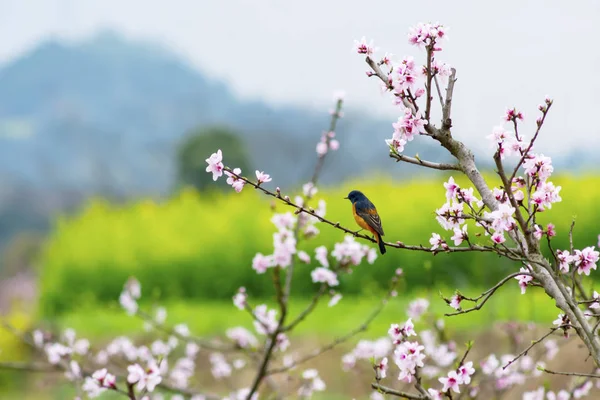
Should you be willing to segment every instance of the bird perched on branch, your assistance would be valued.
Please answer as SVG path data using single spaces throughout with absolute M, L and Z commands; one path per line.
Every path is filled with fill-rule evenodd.
M 353 190 L 344 198 L 350 200 L 352 204 L 352 209 L 355 221 L 360 227 L 369 231 L 373 234 L 378 244 L 381 255 L 385 254 L 386 250 L 384 243 L 381 237 L 385 235 L 382 227 L 381 220 L 374 205 L 361 191 Z

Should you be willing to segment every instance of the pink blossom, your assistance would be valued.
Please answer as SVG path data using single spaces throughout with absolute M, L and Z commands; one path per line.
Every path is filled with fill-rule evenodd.
M 394 352 L 394 361 L 400 371 L 398 379 L 410 383 L 413 377 L 416 372 L 416 368 L 424 366 L 423 360 L 425 359 L 425 354 L 421 353 L 425 348 L 417 342 L 410 342 L 404 341 L 398 345 Z
M 467 189 L 459 189 L 458 194 L 458 199 L 461 201 L 465 202 L 471 206 L 476 205 L 479 207 L 483 207 L 483 202 L 475 197 L 474 194 L 474 189 L 471 187 Z
M 559 261 L 559 267 L 560 271 L 564 273 L 568 273 L 569 271 L 569 264 L 571 264 L 574 260 L 573 256 L 571 255 L 570 254 L 568 250 L 563 250 L 565 251 L 558 250 L 557 253 L 557 257 Z
M 391 65 L 391 58 L 393 55 L 393 54 L 386 52 L 380 62 L 383 65 Z
M 492 354 L 485 359 L 480 362 L 480 365 L 482 369 L 482 371 L 485 375 L 489 375 L 493 374 L 500 365 L 500 363 L 496 356 Z
M 460 225 L 464 223 L 464 214 L 463 216 L 464 203 L 456 202 L 452 204 L 446 202 L 442 207 L 436 210 L 436 219 L 443 228 L 447 230 L 452 230 L 455 228 L 460 228 Z
M 501 203 L 505 203 L 508 200 L 506 194 L 505 196 L 505 192 L 501 189 L 494 187 L 492 190 L 492 194 L 494 195 L 495 199 Z
M 319 156 L 323 156 L 327 153 L 328 149 L 328 145 L 326 141 L 321 141 L 317 143 L 316 147 L 316 151 Z
M 418 298 L 409 303 L 407 310 L 407 315 L 414 320 L 418 320 L 422 314 L 426 312 L 429 306 L 429 301 L 424 298 Z
M 539 155 L 529 155 L 523 163 L 523 167 L 526 173 L 533 178 L 537 178 L 542 182 L 546 181 L 551 175 L 553 171 L 553 167 L 550 158 L 541 154 Z
M 551 391 L 546 392 L 546 400 L 569 400 L 571 399 L 571 395 L 568 391 L 564 390 L 560 390 L 557 394 Z M 577 391 L 577 390 L 578 389 L 574 390 Z
M 398 141 L 402 139 L 406 141 L 412 141 L 415 135 L 426 133 L 425 127 L 426 121 L 421 118 L 420 114 L 414 115 L 412 114 L 412 110 L 409 108 L 405 108 L 403 116 L 398 118 L 398 121 L 392 124 L 394 129 L 393 139 Z
M 546 232 L 548 237 L 552 237 L 556 236 L 556 232 L 554 224 L 549 223 L 547 226 L 547 228 Z
M 541 211 L 551 208 L 553 203 L 563 201 L 559 194 L 562 186 L 555 187 L 552 182 L 543 182 L 539 184 L 537 190 L 533 193 L 532 198 L 533 202 L 538 205 L 538 210 Z
M 399 344 L 405 339 L 411 336 L 416 336 L 416 333 L 414 329 L 414 325 L 410 317 L 401 328 L 398 324 L 392 324 L 388 330 L 388 334 L 392 340 L 394 344 Z
M 322 282 L 326 283 L 330 286 L 337 286 L 339 283 L 337 276 L 334 272 L 326 268 L 322 267 L 318 267 L 311 272 L 312 281 L 316 283 L 318 282 Z
M 275 350 L 283 352 L 285 352 L 290 345 L 290 342 L 287 336 L 283 333 L 279 333 L 276 338 L 276 345 Z
M 212 353 L 209 358 L 211 365 L 211 372 L 214 378 L 218 379 L 227 377 L 231 376 L 232 372 L 232 368 L 231 367 L 225 358 L 223 354 L 219 353 Z
M 380 362 L 375 365 L 376 380 L 377 379 L 378 380 L 386 378 L 387 374 L 388 365 L 388 361 L 387 357 L 384 357 Z
M 240 287 L 237 292 L 233 297 L 233 302 L 236 307 L 241 310 L 244 310 L 247 303 L 247 295 L 244 287 Z
M 380 358 L 384 357 L 389 353 L 392 348 L 392 342 L 387 338 L 384 337 L 374 341 L 364 340 L 360 340 L 356 346 L 352 353 L 356 359 L 361 359 Z
M 273 241 L 274 251 L 273 256 L 274 264 L 279 266 L 285 268 L 290 265 L 292 261 L 292 257 L 296 252 L 296 247 L 297 241 L 292 232 L 285 229 L 280 230 L 280 231 L 273 234 Z
M 435 250 L 439 248 L 443 250 L 449 249 L 447 243 L 443 240 L 439 234 L 433 232 L 432 236 L 429 241 L 431 245 L 431 250 Z
M 521 294 L 525 294 L 528 283 L 532 281 L 533 277 L 529 275 L 518 275 L 514 278 L 519 281 L 519 285 L 521 289 Z M 529 273 L 529 270 L 525 268 L 521 267 L 519 272 Z
M 296 223 L 296 219 L 291 212 L 275 214 L 272 216 L 271 221 L 279 230 L 287 229 L 289 230 L 293 229 Z
M 416 72 L 414 68 L 414 59 L 411 57 L 405 57 L 400 64 L 396 66 L 395 82 L 393 84 L 396 93 L 401 94 L 406 90 L 411 89 L 414 85 L 416 81 Z M 394 80 L 392 77 L 392 83 Z
M 342 358 L 342 370 L 343 368 L 345 372 L 355 367 L 356 362 L 356 358 L 354 354 L 350 353 L 345 355 Z
M 268 268 L 274 266 L 274 263 L 273 256 L 265 256 L 261 253 L 257 253 L 254 257 L 252 261 L 252 268 L 259 274 L 265 273 Z
M 415 26 L 410 28 L 408 38 L 409 43 L 420 47 L 424 45 L 436 44 L 437 45 L 433 50 L 442 50 L 439 46 L 438 40 L 446 38 L 446 28 L 442 25 L 438 23 L 434 24 L 424 23 L 419 23 Z
M 456 393 L 460 393 L 459 385 L 461 381 L 461 378 L 457 375 L 456 371 L 450 371 L 447 376 L 448 377 L 443 377 L 439 378 L 439 382 L 443 384 L 443 388 L 442 391 L 445 392 L 449 391 L 450 389 L 454 391 Z
M 326 387 L 324 381 L 320 378 L 316 369 L 310 369 L 304 371 L 302 375 L 303 381 L 302 385 L 298 391 L 299 398 L 307 398 L 311 397 L 314 391 L 324 391 Z
M 576 399 L 580 399 L 588 395 L 590 391 L 593 387 L 593 384 L 591 380 L 587 380 L 573 391 L 573 398 Z
M 273 309 L 268 309 L 266 305 L 263 304 L 256 307 L 253 313 L 255 318 L 254 325 L 256 331 L 260 334 L 264 334 L 264 335 L 273 333 L 277 327 L 278 323 L 276 319 L 277 311 Z
M 523 114 L 519 111 L 517 111 L 515 107 L 511 108 L 507 108 L 507 109 L 503 117 L 505 121 L 510 122 L 508 121 L 523 120 Z
M 534 391 L 524 392 L 523 395 L 522 399 L 525 400 L 544 400 L 544 397 L 545 389 L 543 386 L 538 388 L 538 389 Z
M 461 295 L 457 294 L 455 294 L 451 299 L 449 305 L 456 310 L 460 310 L 460 304 L 463 298 Z
M 448 181 L 443 184 L 445 189 L 446 189 L 446 197 L 448 202 L 449 202 L 454 199 L 456 199 L 458 193 L 459 187 L 455 182 L 453 176 L 449 177 Z
M 488 211 L 483 215 L 487 218 L 492 219 L 492 228 L 496 231 L 510 231 L 516 223 L 513 217 L 515 209 L 508 204 L 502 203 L 498 205 L 498 209 L 490 213 Z
M 474 362 L 470 361 L 465 363 L 458 369 L 458 375 L 460 376 L 462 383 L 469 385 L 471 381 L 471 376 L 475 373 L 475 369 L 473 367 L 473 363 Z
M 399 138 L 401 139 L 386 139 L 385 142 L 388 146 L 392 148 L 395 152 L 400 153 L 402 153 L 407 142 L 405 139 Z
M 228 170 L 223 172 L 228 176 L 227 180 L 227 184 L 232 186 L 232 187 L 237 193 L 241 192 L 246 182 L 237 177 L 241 175 L 241 169 L 239 168 L 235 168 L 231 174 Z
M 128 366 L 128 371 L 127 382 L 131 384 L 135 384 L 138 391 L 146 390 L 151 393 L 162 380 L 159 367 L 153 359 L 148 363 L 148 367 L 145 370 L 138 364 Z
M 494 232 L 491 237 L 492 241 L 497 244 L 501 244 L 505 242 L 506 240 L 503 233 L 501 232 Z
M 109 388 L 116 388 L 116 380 L 115 376 L 109 373 L 106 368 L 104 368 L 94 372 L 92 375 L 92 378 L 97 381 L 100 387 Z
M 534 230 L 533 234 L 536 239 L 539 240 L 541 239 L 544 233 L 544 232 L 539 225 L 535 224 L 534 226 Z
M 328 307 L 332 307 L 336 305 L 342 299 L 342 295 L 338 293 L 334 294 L 328 303 Z
M 546 350 L 546 359 L 551 360 L 555 357 L 559 350 L 559 348 L 555 340 L 551 339 L 544 341 L 544 346 Z
M 440 77 L 445 78 L 449 77 L 451 74 L 451 66 L 445 62 L 441 62 L 437 60 L 433 60 L 431 67 L 432 71 L 435 75 L 439 75 Z
M 306 196 L 308 198 L 312 198 L 318 191 L 318 190 L 311 181 L 303 185 L 303 190 L 304 196 Z
M 370 263 L 374 262 L 377 256 L 371 252 L 371 248 L 356 241 L 352 235 L 346 235 L 343 242 L 337 243 L 334 245 L 334 249 L 331 254 L 340 264 L 345 266 L 350 265 L 356 266 L 360 264 L 365 256 L 367 256 Z
M 337 151 L 339 149 L 340 145 L 339 141 L 335 139 L 331 139 L 329 142 L 329 149 L 333 151 Z
M 264 183 L 272 181 L 270 175 L 264 173 L 264 172 L 256 170 L 255 173 L 258 181 L 258 185 L 261 185 L 259 184 Z
M 328 256 L 328 252 L 326 247 L 324 246 L 320 246 L 315 249 L 315 258 L 323 267 L 327 268 L 329 267 Z
M 575 250 L 575 254 L 573 256 L 574 263 L 577 268 L 577 272 L 581 275 L 582 273 L 589 277 L 591 269 L 596 270 L 597 266 L 596 263 L 598 262 L 600 253 L 594 250 L 594 246 L 584 248 L 583 250 Z
M 514 190 L 513 192 L 513 196 L 516 201 L 518 202 L 522 202 L 524 199 L 524 195 L 523 191 L 519 190 Z
M 599 299 L 600 301 L 600 294 L 599 296 L 598 292 L 594 291 L 593 294 L 592 298 L 596 301 L 590 304 L 589 303 L 589 308 L 592 309 L 596 309 L 600 308 L 600 304 Z
M 223 170 L 224 166 L 222 162 L 222 153 L 220 149 L 215 153 L 211 154 L 209 158 L 205 160 L 208 165 L 205 171 L 213 174 L 213 181 L 216 181 L 223 174 Z
M 372 40 L 368 43 L 367 44 L 367 39 L 363 36 L 360 41 L 354 40 L 355 45 L 354 50 L 359 54 L 364 54 L 368 56 L 371 56 L 374 52 L 376 50 L 373 46 L 373 42 Z
M 553 325 L 560 327 L 564 325 L 569 325 L 570 323 L 569 318 L 564 314 L 559 314 L 557 318 L 553 321 Z
M 451 240 L 453 240 L 455 245 L 458 246 L 465 240 L 468 238 L 467 229 L 467 224 L 463 225 L 462 229 L 455 227 L 454 230 L 454 234 L 451 238 Z
M 428 393 L 431 398 L 431 400 L 442 400 L 444 399 L 444 395 L 441 391 L 429 388 L 428 391 Z
M 310 256 L 304 251 L 299 251 L 297 254 L 298 257 L 300 261 L 301 261 L 308 264 L 309 262 L 310 264 Z
M 229 339 L 235 342 L 238 347 L 243 348 L 254 347 L 258 346 L 258 342 L 255 336 L 249 331 L 245 328 L 241 327 L 235 327 L 227 330 L 226 335 Z
M 500 126 L 494 126 L 492 133 L 486 137 L 492 142 L 492 147 L 496 149 L 500 154 L 502 160 L 507 156 L 511 156 L 513 148 L 512 143 L 515 140 L 512 134 L 504 129 L 504 127 Z

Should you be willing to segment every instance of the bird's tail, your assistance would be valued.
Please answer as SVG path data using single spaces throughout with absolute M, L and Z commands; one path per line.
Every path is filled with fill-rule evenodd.
M 382 235 L 377 234 L 377 240 L 380 252 L 382 255 L 386 253 L 386 250 L 385 245 L 381 236 Z

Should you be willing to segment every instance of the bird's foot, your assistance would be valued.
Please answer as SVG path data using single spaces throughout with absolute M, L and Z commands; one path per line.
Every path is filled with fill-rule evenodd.
M 365 229 L 361 229 L 357 231 L 352 233 L 355 237 L 356 236 Z

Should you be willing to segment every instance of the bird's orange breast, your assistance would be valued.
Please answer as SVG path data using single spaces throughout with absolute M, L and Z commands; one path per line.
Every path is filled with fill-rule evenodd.
M 355 204 L 352 204 L 352 207 L 354 218 L 357 224 L 362 228 L 374 233 L 374 231 L 372 227 L 360 216 L 356 213 L 356 209 Z

